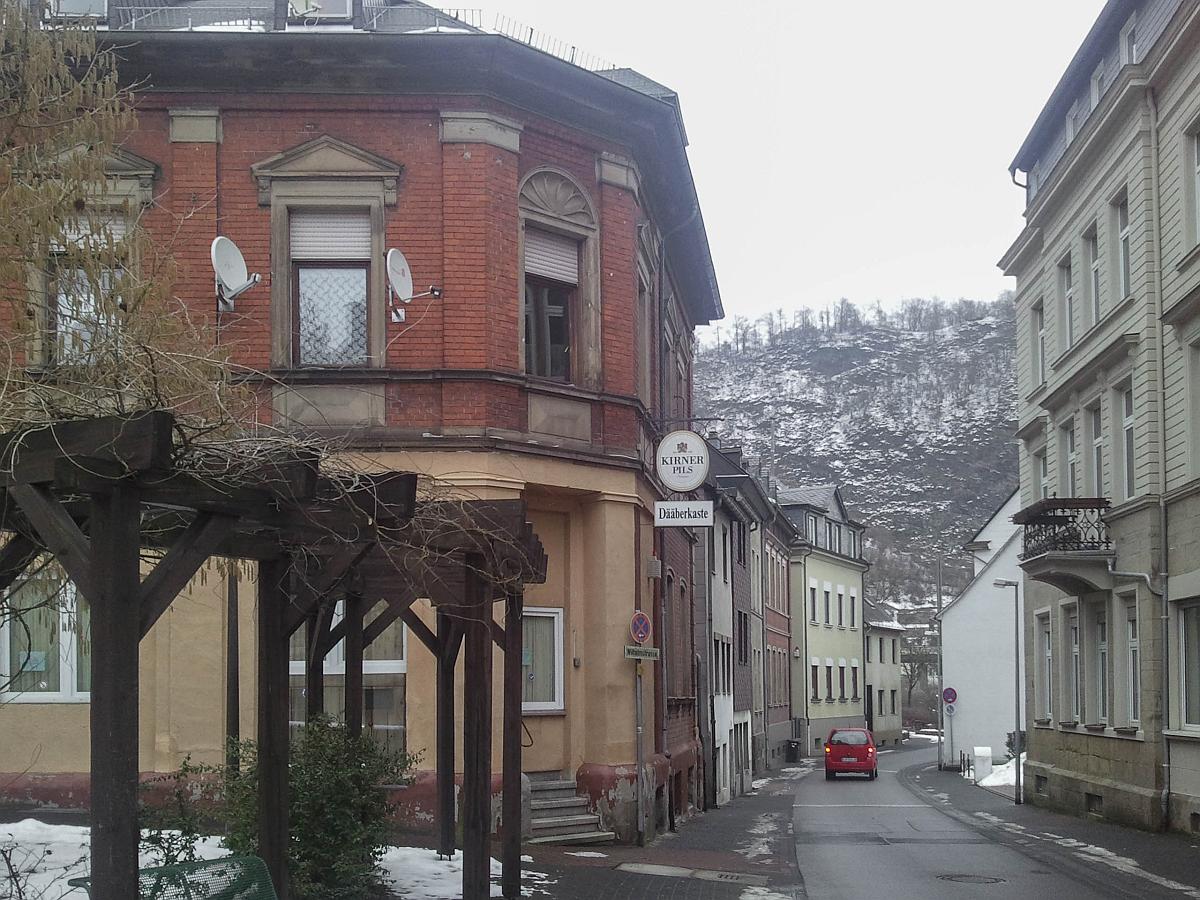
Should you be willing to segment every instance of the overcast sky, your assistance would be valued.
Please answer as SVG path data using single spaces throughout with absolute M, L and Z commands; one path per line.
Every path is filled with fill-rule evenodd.
M 676 0 L 615 0 L 588 4 L 555 0 L 493 0 L 488 7 L 615 63 L 634 68 L 679 92 L 690 143 L 690 155 L 728 319 L 803 305 L 819 308 L 844 296 L 861 306 L 893 306 L 906 296 L 991 299 L 1010 285 L 994 265 L 1022 227 L 1023 192 L 1010 182 L 1007 167 L 1050 92 L 1104 4 L 1102 0 L 916 0 L 680 2 Z

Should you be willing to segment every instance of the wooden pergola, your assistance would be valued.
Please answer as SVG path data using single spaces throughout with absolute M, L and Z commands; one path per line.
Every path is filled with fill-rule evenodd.
M 259 846 L 281 900 L 288 898 L 286 855 L 288 830 L 289 640 L 305 627 L 307 712 L 322 713 L 324 658 L 340 640 L 346 643 L 345 727 L 355 734 L 362 730 L 363 650 L 398 618 L 434 654 L 437 664 L 437 778 L 439 853 L 455 850 L 454 753 L 454 672 L 464 645 L 463 897 L 473 900 L 490 894 L 491 675 L 493 642 L 504 652 L 503 699 L 503 896 L 520 897 L 521 779 L 520 723 L 523 586 L 545 581 L 547 559 L 519 501 L 416 503 L 416 475 L 391 472 L 337 480 L 321 476 L 316 453 L 296 452 L 235 470 L 215 459 L 214 475 L 181 470 L 173 459 L 175 419 L 165 412 L 61 422 L 0 436 L 0 529 L 13 535 L 0 549 L 0 590 L 7 589 L 41 554 L 53 555 L 91 607 L 91 874 L 94 897 L 137 897 L 138 644 L 210 556 L 255 561 L 258 566 L 257 603 Z M 436 608 L 436 630 L 429 629 L 410 607 L 417 598 L 429 598 Z M 158 563 L 143 577 L 143 549 L 163 551 Z M 504 624 L 496 623 L 491 605 L 504 602 Z M 332 626 L 332 609 L 342 599 L 344 617 Z M 365 614 L 382 601 L 387 605 L 368 624 Z

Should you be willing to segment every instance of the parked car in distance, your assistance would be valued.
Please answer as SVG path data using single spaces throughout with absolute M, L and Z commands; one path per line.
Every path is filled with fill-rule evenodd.
M 866 774 L 871 781 L 877 777 L 877 752 L 875 743 L 871 732 L 864 728 L 833 728 L 824 745 L 825 773 L 826 780 L 832 780 L 840 773 Z

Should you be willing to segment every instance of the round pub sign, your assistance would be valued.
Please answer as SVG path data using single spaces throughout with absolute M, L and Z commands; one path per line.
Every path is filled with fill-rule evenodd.
M 659 443 L 656 454 L 656 470 L 661 481 L 669 489 L 676 492 L 687 492 L 696 489 L 704 482 L 709 470 L 709 449 L 704 439 L 694 432 L 687 430 L 679 430 L 670 433 Z

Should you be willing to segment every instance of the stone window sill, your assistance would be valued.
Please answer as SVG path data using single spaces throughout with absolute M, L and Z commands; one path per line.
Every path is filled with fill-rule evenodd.
M 1182 730 L 1174 729 L 1165 731 L 1164 734 L 1171 739 L 1175 740 L 1200 742 L 1200 730 Z
M 1060 721 L 1058 724 L 1060 728 L 1065 729 L 1074 729 L 1078 728 L 1080 723 L 1076 721 L 1072 720 L 1070 721 Z

